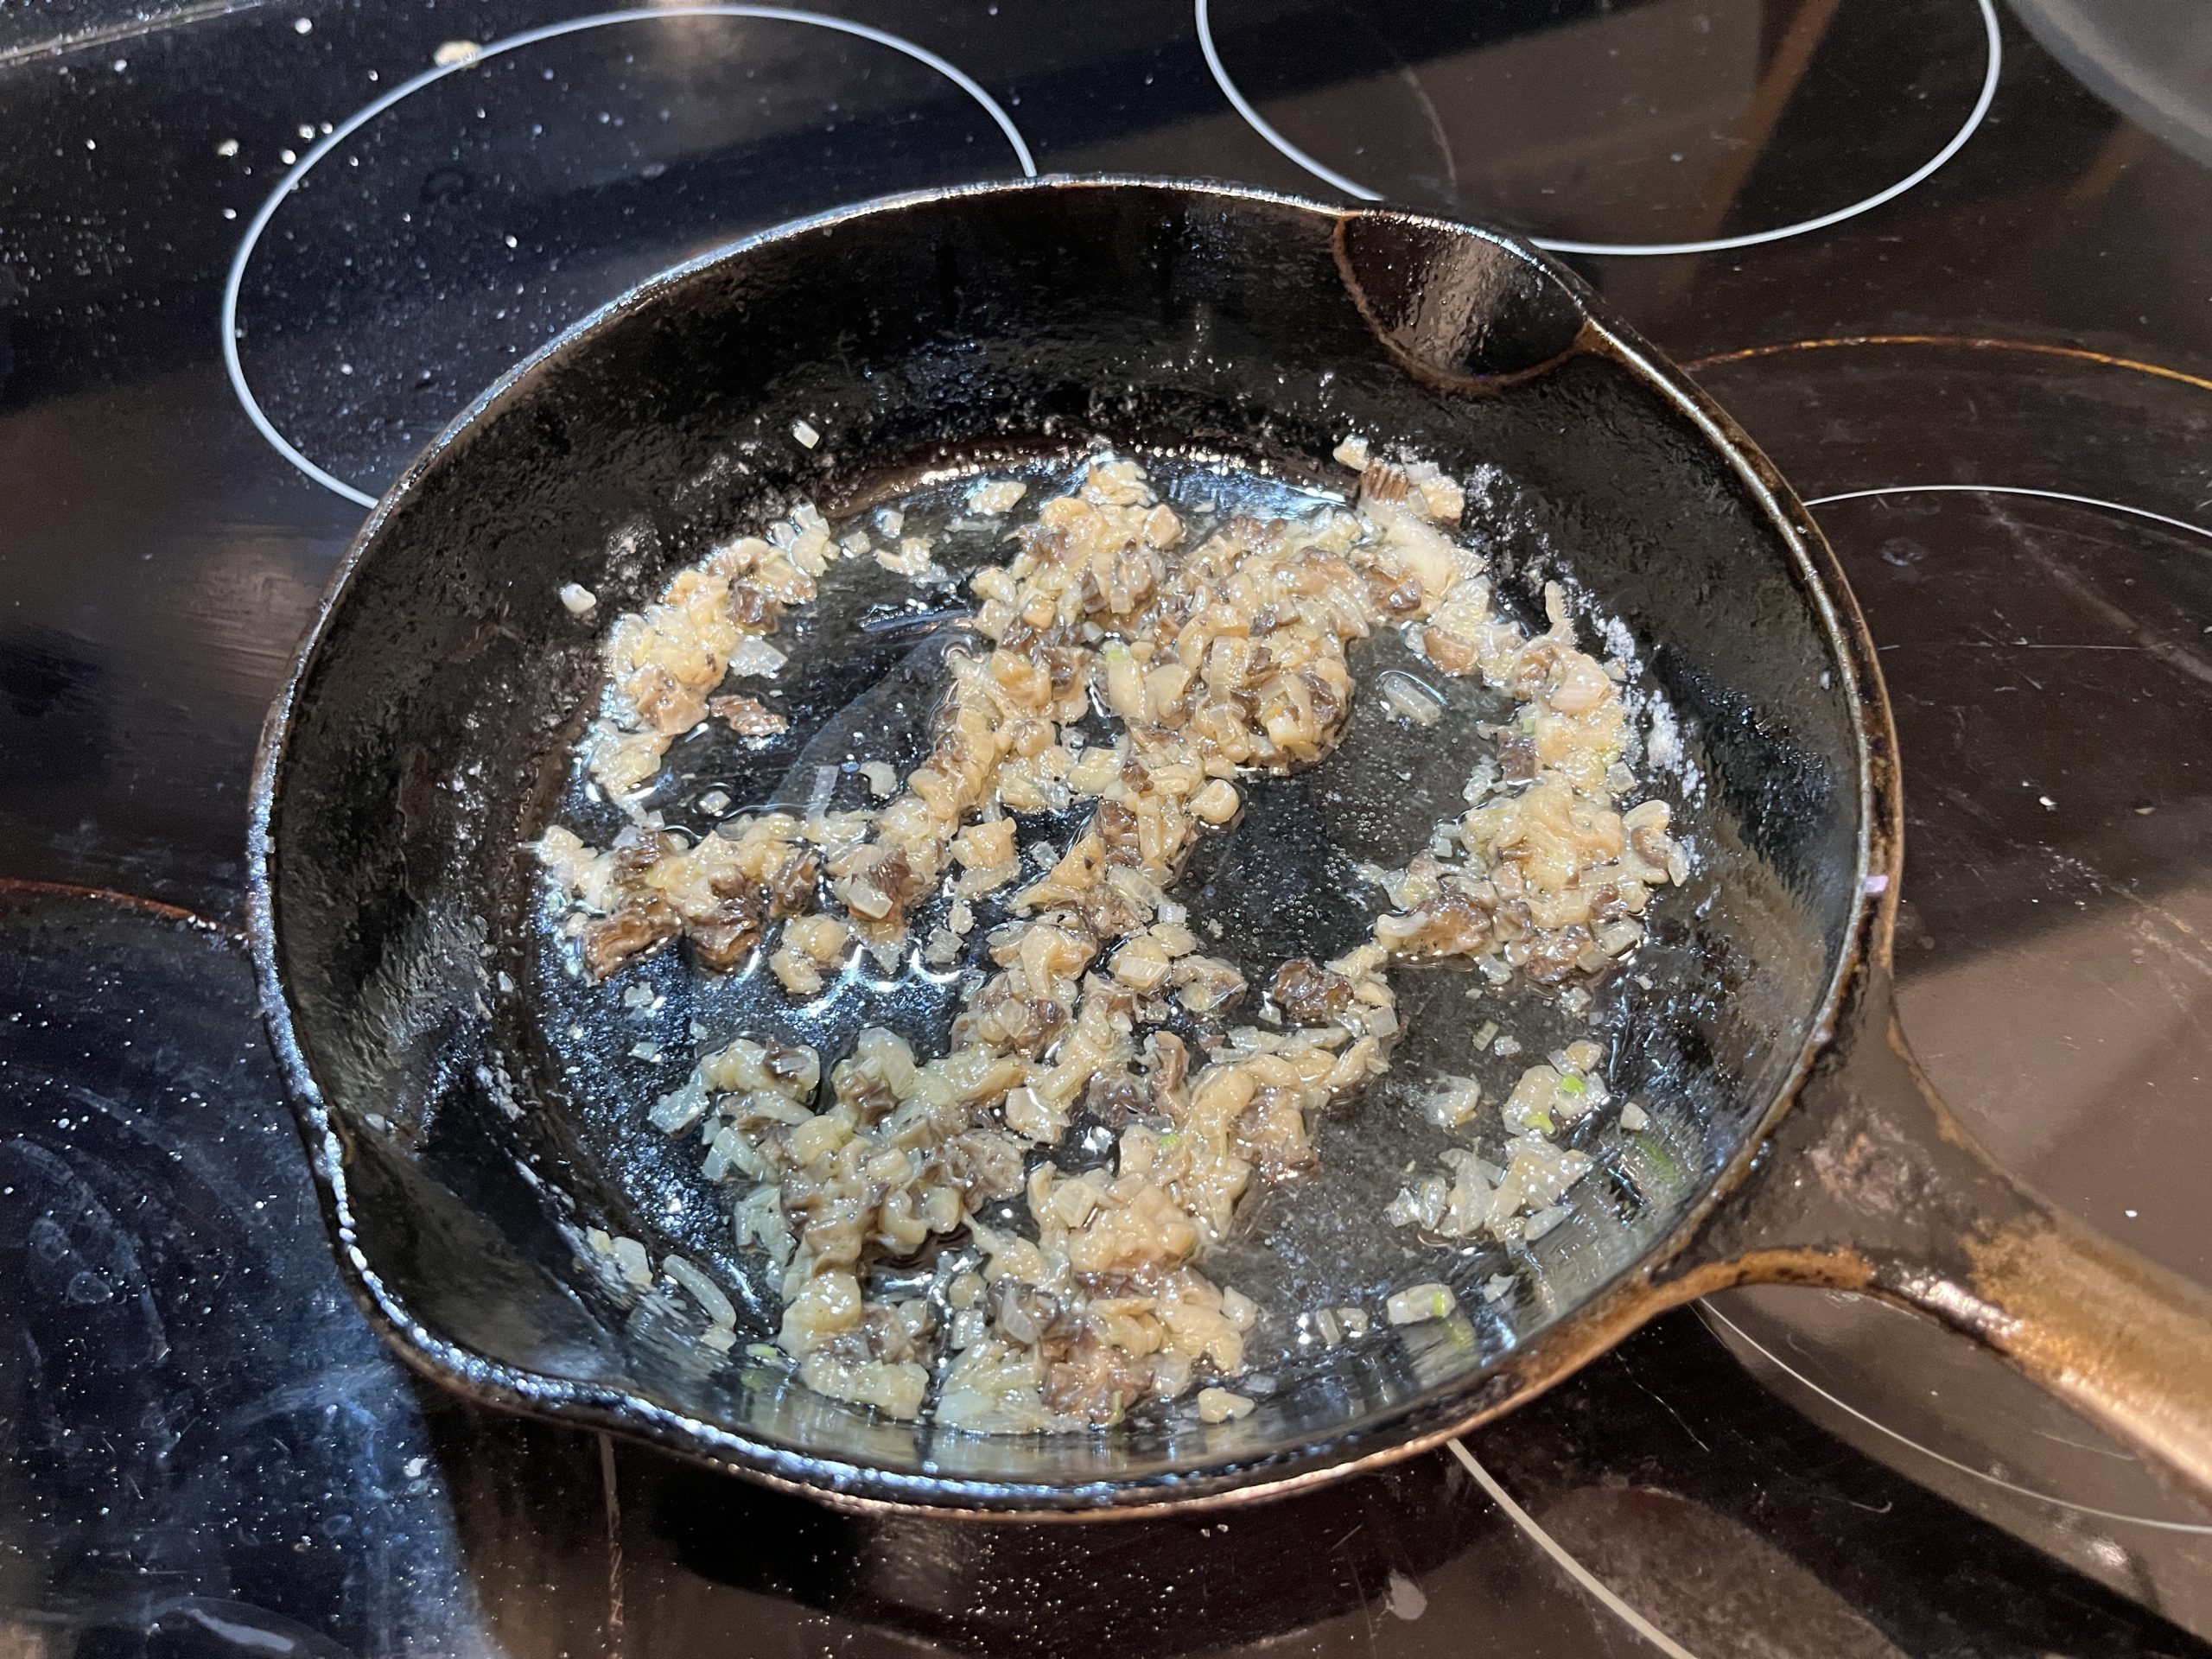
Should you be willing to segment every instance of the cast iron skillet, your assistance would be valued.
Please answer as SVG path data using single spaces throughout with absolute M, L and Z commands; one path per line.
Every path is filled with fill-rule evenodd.
M 265 732 L 252 803 L 251 922 L 264 1001 L 344 1270 L 376 1324 L 425 1373 L 480 1401 L 621 1432 L 742 1473 L 844 1501 L 1060 1517 L 1252 1498 L 1401 1458 L 1511 1408 L 1668 1307 L 1732 1283 L 1788 1282 L 1874 1292 L 1974 1335 L 2201 1491 L 2212 1491 L 2212 1298 L 2052 1211 L 1990 1166 L 1925 1084 L 1893 1027 L 1889 955 L 1901 849 L 1894 735 L 1870 640 L 1830 551 L 1792 493 L 1730 420 L 1567 274 L 1512 238 L 1393 210 L 1344 210 L 1247 189 L 1118 179 L 1058 179 L 935 192 L 855 208 L 741 242 L 649 282 L 565 334 L 487 393 L 407 469 L 353 542 Z M 702 1230 L 702 1200 L 639 1115 L 669 1069 L 631 1054 L 635 1028 L 550 972 L 533 919 L 537 875 L 518 845 L 544 824 L 597 680 L 594 635 L 556 596 L 571 581 L 597 591 L 596 623 L 647 600 L 672 569 L 806 495 L 835 512 L 942 468 L 1111 442 L 1157 453 L 1224 455 L 1294 482 L 1330 479 L 1329 450 L 1347 430 L 1393 436 L 1458 474 L 1490 468 L 1469 512 L 1512 586 L 1569 573 L 1590 616 L 1624 622 L 1643 670 L 1675 709 L 1698 785 L 1670 785 L 1697 873 L 1662 904 L 1654 939 L 1600 1001 L 1617 1089 L 1651 1103 L 1649 1131 L 1592 1123 L 1573 1218 L 1528 1250 L 1423 1255 L 1376 1218 L 1418 1128 L 1401 1101 L 1354 1102 L 1324 1127 L 1329 1177 L 1255 1217 L 1242 1245 L 1263 1306 L 1363 1296 L 1442 1272 L 1458 1286 L 1460 1319 L 1281 1361 L 1278 1390 L 1246 1420 L 1208 1427 L 1177 1412 L 1095 1433 L 988 1439 L 892 1422 L 809 1394 L 772 1363 L 703 1364 L 672 1304 L 632 1307 L 578 1251 L 591 1224 L 702 1257 L 725 1274 L 758 1341 L 773 1331 L 756 1268 Z M 1276 844 L 1218 895 L 1253 952 L 1312 947 L 1268 925 L 1342 900 L 1300 830 L 1321 807 L 1294 788 L 1252 821 Z M 834 651 L 805 717 L 824 716 L 887 665 Z M 680 999 L 691 977 L 673 951 L 639 972 Z M 827 435 L 812 449 L 790 437 L 801 417 Z M 1467 753 L 1427 758 L 1464 778 Z

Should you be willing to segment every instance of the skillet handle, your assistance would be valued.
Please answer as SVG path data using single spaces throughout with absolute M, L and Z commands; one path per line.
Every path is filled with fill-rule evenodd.
M 1680 1290 L 1701 1292 L 1733 1282 L 1802 1283 L 1866 1292 L 1923 1312 L 1987 1344 L 2032 1379 L 2163 1467 L 2197 1499 L 2212 1504 L 2212 1294 L 2053 1209 L 1999 1169 L 1968 1135 L 1915 1061 L 1896 1021 L 1887 969 L 1870 974 L 1845 1030 L 1772 1136 L 1754 1173 L 1669 1269 Z

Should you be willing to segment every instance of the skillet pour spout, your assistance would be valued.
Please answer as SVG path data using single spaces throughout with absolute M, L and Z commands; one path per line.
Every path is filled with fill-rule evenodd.
M 659 276 L 578 325 L 493 386 L 416 460 L 371 514 L 337 573 L 263 739 L 251 809 L 250 918 L 264 1006 L 344 1273 L 378 1327 L 420 1370 L 480 1401 L 629 1434 L 719 1467 L 843 1503 L 1064 1519 L 1244 1501 L 1406 1456 L 1514 1407 L 1667 1307 L 1725 1284 L 1767 1280 L 1864 1289 L 1919 1308 L 1978 1338 L 2205 1491 L 2212 1491 L 2212 1307 L 2202 1295 L 2052 1213 L 1986 1162 L 1924 1085 L 1890 1020 L 1888 952 L 1902 842 L 1894 736 L 1871 642 L 1833 556 L 1794 495 L 1732 422 L 1571 276 L 1510 236 L 1405 213 L 1342 209 L 1246 188 L 1130 179 L 1057 178 L 907 195 L 779 228 Z M 1475 478 L 1468 520 L 1510 597 L 1530 605 L 1546 577 L 1567 581 L 1584 627 L 1606 626 L 1676 719 L 1681 763 L 1663 785 L 1692 873 L 1652 908 L 1650 938 L 1618 984 L 1612 1083 L 1649 1105 L 1649 1128 L 1594 1128 L 1568 1220 L 1522 1251 L 1408 1252 L 1368 1194 L 1423 1147 L 1404 1102 L 1362 1096 L 1333 1111 L 1322 1176 L 1250 1223 L 1286 1286 L 1361 1287 L 1443 1278 L 1459 1293 L 1455 1317 L 1284 1361 L 1274 1392 L 1240 1421 L 1143 1413 L 1099 1433 L 989 1436 L 884 1418 L 815 1395 L 747 1349 L 775 1332 L 773 1269 L 690 1226 L 626 1024 L 537 973 L 541 879 L 524 845 L 543 829 L 601 680 L 596 636 L 558 596 L 581 583 L 604 619 L 639 607 L 705 550 L 810 499 L 835 516 L 929 477 L 1113 446 L 1307 487 L 1332 487 L 1331 451 L 1356 431 Z M 725 1362 L 611 1291 L 578 1243 L 592 1227 L 709 1261 L 741 1310 L 741 1344 Z M 1296 862 L 1304 817 L 1276 814 L 1285 904 L 1330 879 Z

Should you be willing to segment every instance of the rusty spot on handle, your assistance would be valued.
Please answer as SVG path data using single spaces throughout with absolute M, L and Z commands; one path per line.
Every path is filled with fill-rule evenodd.
M 2212 1501 L 2212 1294 L 2075 1223 L 2027 1213 L 1966 1244 L 1972 1291 L 1989 1310 L 1979 1334 L 2084 1413 L 2172 1467 L 2192 1486 L 2199 1501 Z

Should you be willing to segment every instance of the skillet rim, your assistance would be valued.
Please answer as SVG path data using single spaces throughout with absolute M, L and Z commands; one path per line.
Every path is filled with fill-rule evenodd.
M 1665 1274 L 1764 1158 L 1768 1141 L 1875 980 L 1887 974 L 1904 832 L 1895 729 L 1872 640 L 1838 561 L 1807 510 L 1767 457 L 1726 412 L 1560 263 L 1512 233 L 1385 205 L 1339 207 L 1303 195 L 1219 181 L 1129 174 L 1053 174 L 908 191 L 836 208 L 739 238 L 657 274 L 597 308 L 505 372 L 417 453 L 366 515 L 332 574 L 261 731 L 251 782 L 246 873 L 247 930 L 264 1024 L 305 1147 L 340 1276 L 372 1324 L 412 1368 L 479 1403 L 643 1440 L 698 1463 L 842 1508 L 976 1520 L 1087 1521 L 1174 1509 L 1197 1510 L 1256 1502 L 1402 1460 L 1439 1446 L 1560 1381 L 1664 1309 L 1747 1277 L 1744 1263 L 1707 1264 L 1685 1276 Z M 308 1064 L 279 963 L 276 912 L 276 854 L 271 834 L 299 696 L 358 569 L 423 480 L 551 361 L 702 271 L 767 245 L 849 222 L 951 200 L 1077 188 L 1141 191 L 1294 209 L 1326 219 L 1333 238 L 1348 222 L 1373 218 L 1491 241 L 1560 282 L 1585 318 L 1576 350 L 1611 354 L 1689 419 L 1730 467 L 1786 546 L 1794 575 L 1810 602 L 1853 711 L 1858 821 L 1851 914 L 1841 949 L 1791 1070 L 1726 1165 L 1670 1230 L 1573 1313 L 1458 1384 L 1334 1435 L 1190 1470 L 1067 1484 L 904 1473 L 757 1440 L 616 1386 L 561 1378 L 492 1359 L 430 1329 L 376 1270 L 360 1246 L 346 1170 L 346 1141 Z

